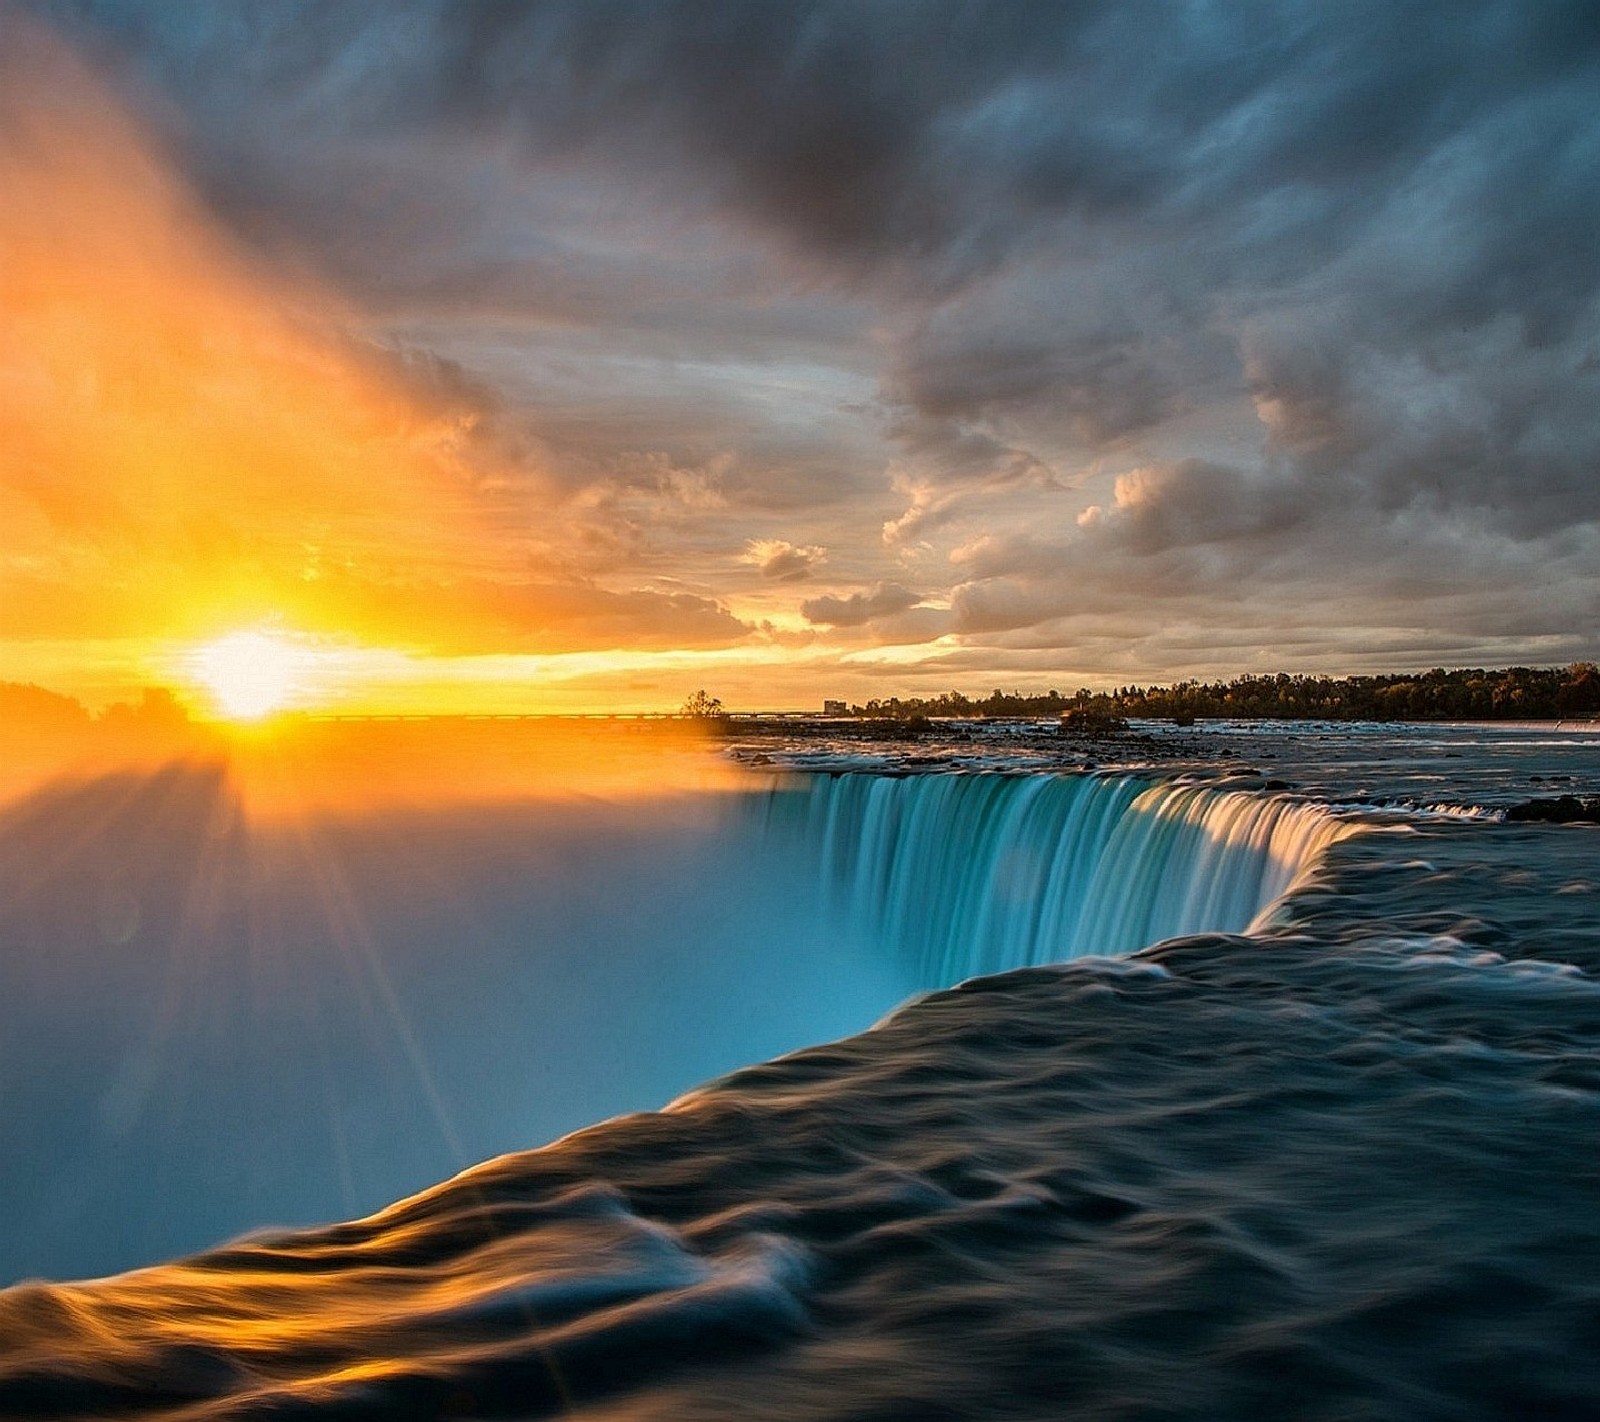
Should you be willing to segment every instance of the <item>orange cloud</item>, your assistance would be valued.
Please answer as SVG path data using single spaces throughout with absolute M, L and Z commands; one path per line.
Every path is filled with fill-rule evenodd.
M 323 289 L 267 269 L 227 236 L 149 134 L 86 66 L 40 23 L 0 10 L 0 394 L 0 641 L 124 640 L 167 645 L 269 620 L 310 632 L 440 654 L 730 646 L 751 631 L 704 591 L 613 588 L 561 571 L 587 525 L 535 470 L 503 467 L 504 452 L 478 429 L 473 392 L 422 379 L 408 363 L 359 338 L 360 318 Z M 674 493 L 695 508 L 718 503 L 709 485 L 672 470 Z
M 0 322 L 0 519 L 7 531 L 0 570 L 1 636 L 182 635 L 292 605 L 315 616 L 317 582 L 332 574 L 384 584 L 484 572 L 474 471 L 461 419 L 418 400 L 345 333 L 354 322 L 327 293 L 267 275 L 221 233 L 151 141 L 84 66 L 36 23 L 8 14 L 0 22 Z

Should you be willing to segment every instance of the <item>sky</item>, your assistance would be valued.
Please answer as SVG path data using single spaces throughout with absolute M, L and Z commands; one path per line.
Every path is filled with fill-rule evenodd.
M 301 704 L 348 709 L 661 709 L 703 686 L 738 710 L 1014 685 L 1036 691 L 1284 670 L 1347 673 L 1594 659 L 1600 635 L 1600 8 L 1582 3 L 1046 3 L 518 0 L 0 0 L 0 675 L 103 701 L 147 681 L 193 682 L 198 649 L 244 631 L 294 651 Z

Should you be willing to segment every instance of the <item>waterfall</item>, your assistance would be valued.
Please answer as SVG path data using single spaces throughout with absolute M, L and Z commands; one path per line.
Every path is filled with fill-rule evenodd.
M 1188 929 L 1241 929 L 1346 825 L 1293 800 L 1121 775 L 797 775 L 732 794 L 396 807 L 368 818 L 318 812 L 296 822 L 250 822 L 216 774 L 182 770 L 54 788 L 0 826 L 0 980 L 0 1079 L 14 1085 L 0 1112 L 0 1159 L 72 1161 L 67 1175 L 0 1169 L 0 1284 L 30 1273 L 99 1273 L 195 1249 L 265 1220 L 302 1223 L 375 1209 L 474 1160 L 538 1143 L 616 1113 L 655 1108 L 715 1075 L 864 1029 L 914 993 L 987 972 L 1094 952 L 1125 951 Z
M 1125 775 L 930 774 L 893 777 L 868 772 L 785 777 L 764 801 L 767 840 L 783 852 L 819 858 L 826 908 L 895 951 L 925 986 L 945 985 L 976 975 L 1092 954 L 1127 953 L 1176 934 L 1245 930 L 1332 842 L 1354 831 L 1321 807 L 1282 796 Z

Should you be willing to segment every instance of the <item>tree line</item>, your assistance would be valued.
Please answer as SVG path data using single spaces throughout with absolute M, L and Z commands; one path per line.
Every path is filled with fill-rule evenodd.
M 1069 715 L 1087 721 L 1134 717 L 1189 721 L 1202 718 L 1278 719 L 1362 721 L 1495 720 L 1590 718 L 1600 714 L 1600 673 L 1593 662 L 1578 662 L 1564 668 L 1434 669 L 1422 673 L 1344 677 L 1287 674 L 1241 676 L 1230 681 L 1185 680 L 1168 686 L 1126 686 L 1104 693 L 1081 688 L 1069 696 L 1053 689 L 1042 695 L 996 689 L 988 697 L 970 698 L 956 690 L 932 697 L 875 699 L 849 707 L 850 716 L 906 721 L 916 718 L 1040 718 Z

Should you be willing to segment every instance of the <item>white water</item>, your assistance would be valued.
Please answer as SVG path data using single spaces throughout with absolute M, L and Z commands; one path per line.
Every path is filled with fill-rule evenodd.
M 973 976 L 1092 954 L 1119 954 L 1188 932 L 1246 930 L 1332 842 L 1354 831 L 1321 807 L 1285 797 L 1111 775 L 930 774 L 898 778 L 869 774 L 794 777 L 779 784 L 766 800 L 767 834 L 785 852 L 818 857 L 828 909 L 841 922 L 911 963 L 923 986 L 944 986 Z

